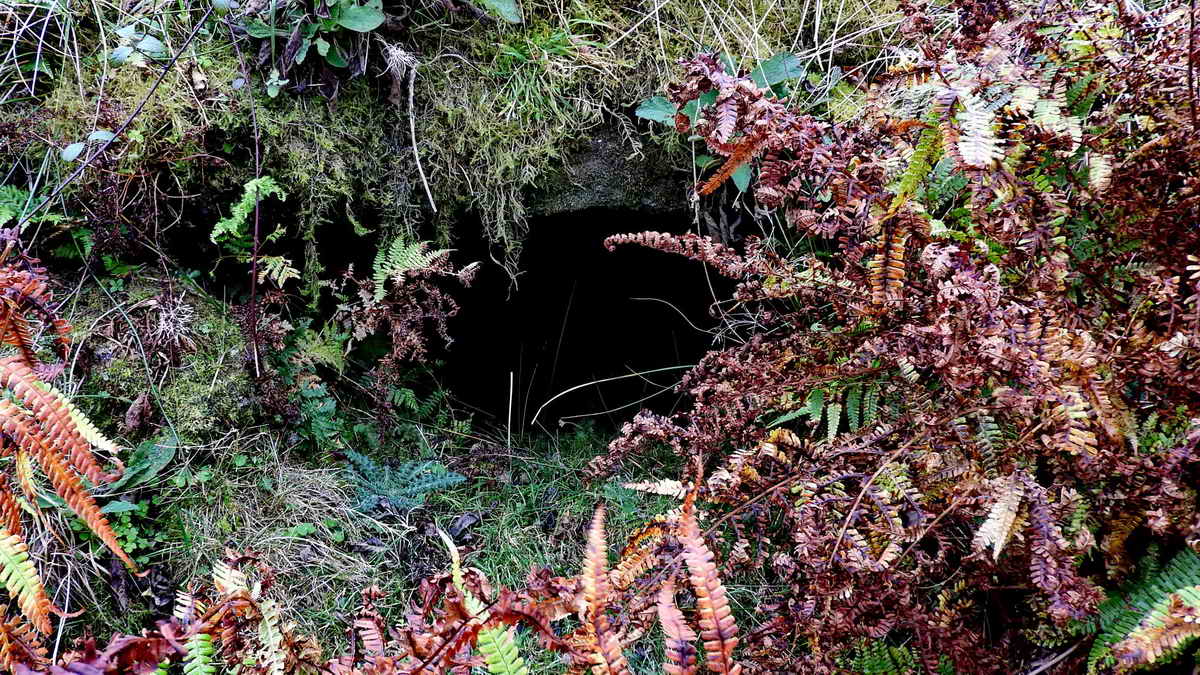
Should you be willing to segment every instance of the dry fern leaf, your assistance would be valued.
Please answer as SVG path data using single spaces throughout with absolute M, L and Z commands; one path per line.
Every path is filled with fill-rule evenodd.
M 10 618 L 0 610 L 0 668 L 7 672 L 14 672 L 18 663 L 36 668 L 42 666 L 46 659 L 46 651 L 42 646 L 39 637 L 33 628 L 20 616 Z
M 660 590 L 657 603 L 658 616 L 665 635 L 665 651 L 667 659 L 663 666 L 663 671 L 669 675 L 693 675 L 696 671 L 697 651 L 694 644 L 698 636 L 686 622 L 674 599 L 675 589 L 673 581 L 668 580 Z
M 987 517 L 976 533 L 973 542 L 974 550 L 981 550 L 991 547 L 993 560 L 997 560 L 1004 546 L 1012 535 L 1024 494 L 1023 484 L 1012 475 L 1003 481 Z
M 964 164 L 969 168 L 984 169 L 992 168 L 1003 156 L 1001 141 L 995 133 L 995 116 L 976 95 L 966 92 L 958 97 L 964 109 L 958 115 L 962 133 L 957 140 L 957 150 Z
M 136 570 L 137 566 L 123 550 L 107 519 L 58 449 L 50 444 L 54 443 L 54 438 L 46 439 L 36 421 L 30 418 L 10 401 L 0 399 L 0 429 L 17 443 L 18 447 L 32 456 L 41 467 L 56 492 L 90 529 L 129 569 Z
M 628 667 L 620 642 L 611 626 L 606 612 L 611 590 L 607 567 L 607 547 L 604 527 L 605 509 L 601 503 L 597 508 L 589 531 L 583 571 L 581 577 L 584 596 L 585 610 L 584 622 L 595 641 L 595 649 L 592 655 L 593 663 L 592 671 L 594 675 L 627 675 Z
M 94 424 L 60 391 L 48 383 L 41 382 L 42 387 L 66 409 L 72 421 L 84 439 L 101 451 L 114 455 L 122 448 L 102 434 Z
M 263 599 L 258 603 L 261 614 L 261 620 L 259 624 L 259 636 L 262 646 L 257 665 L 268 675 L 284 675 L 287 657 L 284 647 L 284 640 L 279 609 L 274 601 L 270 599 Z
M 731 612 L 726 591 L 715 567 L 713 555 L 705 543 L 694 513 L 689 494 L 689 503 L 685 505 L 682 517 L 679 539 L 684 548 L 683 555 L 689 569 L 689 579 L 697 598 L 697 612 L 709 670 L 713 672 L 738 675 L 743 668 L 733 660 L 732 653 L 738 643 L 738 628 Z
M 1100 193 L 1106 190 L 1111 183 L 1113 168 L 1112 158 L 1108 155 L 1097 153 L 1090 153 L 1088 160 L 1089 178 L 1089 187 L 1093 192 Z
M 21 534 L 21 508 L 11 490 L 8 475 L 0 474 L 0 528 L 7 530 L 10 534 L 17 535 Z
M 622 483 L 622 487 L 632 490 L 646 493 L 683 499 L 686 493 L 686 490 L 680 481 L 671 479 L 662 479 L 664 480 Z
M 0 361 L 0 386 L 11 393 L 16 402 L 28 408 L 30 417 L 36 420 L 47 443 L 69 458 L 70 464 L 93 484 L 105 483 L 117 478 L 102 471 L 92 455 L 92 446 L 75 421 L 69 408 L 57 397 L 46 390 L 31 368 L 18 357 L 10 357 Z
M 245 574 L 222 561 L 217 561 L 213 568 L 213 584 L 219 594 L 223 596 L 228 596 L 239 593 L 249 595 L 249 583 Z
M 10 596 L 15 598 L 22 612 L 31 622 L 34 628 L 44 634 L 49 634 L 51 630 L 50 618 L 51 605 L 35 567 L 30 559 L 26 545 L 20 536 L 0 528 L 0 579 Z

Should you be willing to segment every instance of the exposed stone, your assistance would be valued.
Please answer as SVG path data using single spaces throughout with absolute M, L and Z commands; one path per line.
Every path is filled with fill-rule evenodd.
M 652 143 L 645 143 L 638 154 L 616 127 L 607 126 L 599 128 L 565 159 L 563 171 L 531 195 L 528 204 L 528 216 L 549 216 L 580 212 L 590 209 L 632 210 L 650 213 L 678 212 L 687 210 L 687 190 L 691 179 L 690 174 L 673 167 L 668 153 Z

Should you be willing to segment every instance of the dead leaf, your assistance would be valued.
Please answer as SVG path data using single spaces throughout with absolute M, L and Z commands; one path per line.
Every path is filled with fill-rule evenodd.
M 153 408 L 149 400 L 148 392 L 142 392 L 133 402 L 126 412 L 124 419 L 124 429 L 125 433 L 131 433 L 140 430 L 149 424 L 153 415 Z

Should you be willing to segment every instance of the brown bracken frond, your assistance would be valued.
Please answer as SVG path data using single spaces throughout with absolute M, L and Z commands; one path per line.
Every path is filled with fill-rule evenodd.
M 697 599 L 697 612 L 709 671 L 737 675 L 741 672 L 741 666 L 734 661 L 732 654 L 738 643 L 738 628 L 732 615 L 725 589 L 713 561 L 713 555 L 706 544 L 695 517 L 693 495 L 690 495 L 682 513 L 679 539 L 684 549 L 683 555 L 689 569 L 689 579 Z
M 46 634 L 51 633 L 50 613 L 58 611 L 48 600 L 42 580 L 29 556 L 22 521 L 21 496 L 36 514 L 38 491 L 33 466 L 39 467 L 56 492 L 90 529 L 129 569 L 136 569 L 83 481 L 99 486 L 116 478 L 120 472 L 106 473 L 93 454 L 93 447 L 112 453 L 118 450 L 59 392 L 42 380 L 61 372 L 67 356 L 69 325 L 55 313 L 44 269 L 36 265 L 36 260 L 17 253 L 12 233 L 0 232 L 5 243 L 0 255 L 0 343 L 16 347 L 16 354 L 0 359 L 0 386 L 5 394 L 0 399 L 0 459 L 7 473 L 0 475 L 0 579 L 11 597 L 15 599 L 31 629 Z M 39 360 L 29 321 L 32 314 L 52 328 L 58 363 L 45 365 Z M 25 638 L 12 621 L 6 625 L 9 652 Z M 20 496 L 13 490 L 19 486 Z
M 664 672 L 670 675 L 693 675 L 696 671 L 697 651 L 694 644 L 697 638 L 696 634 L 686 622 L 674 599 L 675 587 L 673 582 L 669 581 L 664 584 L 659 593 L 657 603 L 658 616 L 665 635 L 665 650 L 667 659 L 663 667 Z
M 612 628 L 607 613 L 611 590 L 607 566 L 607 546 L 604 526 L 605 508 L 601 503 L 596 509 L 590 529 L 581 579 L 585 609 L 583 618 L 595 642 L 596 649 L 592 655 L 594 675 L 627 675 L 628 667 L 620 642 Z

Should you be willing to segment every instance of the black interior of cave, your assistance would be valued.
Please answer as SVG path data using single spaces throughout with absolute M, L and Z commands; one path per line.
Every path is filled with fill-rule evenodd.
M 672 384 L 713 345 L 710 331 L 716 323 L 708 312 L 714 297 L 728 297 L 729 283 L 692 260 L 630 244 L 608 252 L 602 241 L 611 234 L 649 230 L 686 233 L 692 223 L 688 212 L 667 216 L 607 210 L 595 210 L 533 220 L 520 259 L 521 272 L 515 290 L 499 265 L 486 264 L 470 289 L 456 293 L 462 309 L 450 326 L 454 342 L 445 357 L 444 382 L 460 401 L 490 416 L 494 422 L 507 425 L 511 398 L 513 431 L 530 428 L 536 414 L 536 425 L 550 430 L 561 424 L 590 420 L 615 427 L 644 407 L 667 414 L 680 402 Z M 470 251 L 459 250 L 458 260 L 468 260 Z

